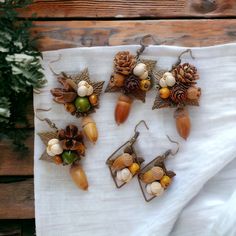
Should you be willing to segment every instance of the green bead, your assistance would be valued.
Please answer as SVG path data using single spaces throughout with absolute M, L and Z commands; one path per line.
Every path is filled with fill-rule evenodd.
M 76 153 L 69 151 L 64 151 L 62 154 L 62 158 L 64 163 L 67 164 L 71 164 L 76 160 L 78 159 L 78 155 Z
M 74 103 L 76 107 L 79 112 L 85 112 L 89 111 L 89 110 L 91 107 L 89 100 L 87 97 L 78 97 L 75 101 L 75 103 Z

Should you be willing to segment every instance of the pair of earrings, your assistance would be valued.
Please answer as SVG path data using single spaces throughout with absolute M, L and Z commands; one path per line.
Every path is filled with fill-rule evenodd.
M 141 47 L 137 52 L 135 56 L 128 51 L 121 51 L 116 54 L 114 58 L 114 70 L 112 74 L 108 85 L 105 92 L 120 92 L 121 94 L 118 99 L 115 109 L 115 120 L 118 125 L 126 121 L 128 117 L 134 98 L 145 102 L 146 93 L 150 90 L 156 79 L 157 94 L 152 109 L 156 109 L 168 107 L 173 107 L 177 108 L 175 112 L 176 126 L 179 135 L 186 140 L 189 135 L 191 126 L 189 114 L 186 108 L 187 105 L 199 106 L 199 99 L 201 95 L 201 89 L 196 86 L 196 82 L 199 78 L 196 67 L 188 63 L 182 63 L 181 60 L 182 55 L 188 52 L 194 60 L 191 50 L 186 50 L 179 55 L 177 62 L 172 66 L 171 70 L 156 70 L 155 68 L 157 61 L 151 60 L 141 59 L 140 56 L 144 51 L 147 46 L 143 43 L 143 39 L 151 36 L 147 35 L 140 41 Z
M 144 124 L 147 129 L 149 129 L 145 121 L 141 120 L 135 127 L 134 132 L 134 136 L 122 145 L 114 152 L 111 155 L 106 162 L 109 168 L 111 176 L 117 188 L 121 188 L 122 187 L 133 179 L 137 175 L 140 188 L 142 192 L 144 198 L 147 203 L 156 197 L 161 196 L 171 183 L 173 178 L 176 174 L 172 171 L 166 169 L 165 160 L 171 155 L 176 155 L 179 149 L 179 145 L 177 142 L 173 141 L 167 136 L 170 142 L 177 143 L 178 147 L 174 154 L 170 149 L 163 154 L 157 157 L 143 167 L 144 159 L 138 156 L 135 150 L 134 145 L 138 138 L 140 133 L 137 131 L 137 127 L 142 123 Z

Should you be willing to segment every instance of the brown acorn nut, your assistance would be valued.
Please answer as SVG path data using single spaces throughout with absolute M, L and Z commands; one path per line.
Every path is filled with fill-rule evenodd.
M 175 112 L 174 116 L 176 120 L 176 127 L 178 132 L 180 136 L 186 140 L 188 137 L 190 133 L 191 125 L 189 114 L 187 110 L 183 108 L 178 108 Z
M 118 100 L 115 110 L 115 119 L 117 124 L 119 125 L 125 121 L 127 119 L 131 108 L 132 100 L 131 98 L 125 95 L 121 95 Z
M 88 188 L 88 183 L 86 175 L 80 164 L 79 164 L 75 162 L 71 165 L 70 172 L 71 176 L 76 185 L 81 189 L 86 191 Z
M 143 182 L 148 184 L 153 182 L 157 180 L 159 180 L 163 177 L 164 173 L 163 169 L 161 167 L 155 166 L 153 167 L 149 170 L 140 176 L 140 177 Z
M 129 153 L 125 153 L 115 159 L 111 167 L 113 168 L 111 169 L 117 170 L 115 171 L 120 170 L 126 167 L 130 167 L 133 163 L 134 160 L 133 159 L 132 155 L 128 154 Z
M 98 137 L 98 133 L 95 121 L 90 117 L 88 115 L 87 117 L 83 117 L 82 122 L 82 126 L 84 133 L 89 140 L 90 141 L 94 143 L 97 141 Z

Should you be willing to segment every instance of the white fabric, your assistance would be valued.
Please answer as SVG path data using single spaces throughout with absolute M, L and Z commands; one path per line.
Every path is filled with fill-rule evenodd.
M 67 167 L 61 167 L 38 160 L 45 147 L 37 135 L 38 132 L 49 130 L 47 124 L 35 118 L 35 202 L 36 228 L 38 236 L 88 236 L 92 235 L 101 236 L 137 236 L 168 235 L 171 231 L 174 236 L 183 234 L 174 234 L 173 229 L 177 232 L 178 226 L 181 232 L 181 222 L 176 222 L 183 209 L 200 190 L 207 181 L 235 158 L 236 120 L 236 54 L 236 44 L 225 45 L 205 48 L 192 48 L 196 60 L 192 60 L 188 54 L 184 56 L 183 61 L 193 63 L 198 69 L 200 77 L 198 84 L 202 89 L 201 107 L 189 107 L 192 124 L 191 134 L 187 142 L 180 139 L 176 131 L 173 115 L 174 109 L 151 110 L 155 95 L 155 91 L 148 93 L 145 105 L 138 101 L 134 102 L 128 121 L 124 124 L 117 127 L 114 121 L 114 109 L 118 95 L 114 93 L 101 94 L 100 109 L 93 115 L 99 131 L 99 139 L 95 146 L 86 141 L 87 151 L 83 165 L 88 177 L 90 187 L 88 192 L 83 192 L 76 188 L 70 177 Z M 167 162 L 168 168 L 174 170 L 177 174 L 173 183 L 163 196 L 147 204 L 143 199 L 136 179 L 121 189 L 116 189 L 104 161 L 116 148 L 133 135 L 133 128 L 142 118 L 149 124 L 150 130 L 140 127 L 141 134 L 135 146 L 138 154 L 145 158 L 147 162 L 174 145 L 169 143 L 165 135 L 169 135 L 180 142 L 181 148 L 178 154 Z M 59 85 L 49 68 L 49 62 L 56 59 L 61 55 L 61 60 L 51 65 L 56 72 L 62 71 L 74 74 L 88 67 L 92 80 L 105 80 L 107 85 L 112 69 L 112 63 L 115 53 L 121 50 L 129 50 L 134 53 L 139 46 L 120 46 L 118 47 L 101 47 L 70 49 L 47 52 L 43 53 L 45 71 L 48 84 L 43 90 L 41 94 L 34 94 L 34 108 L 52 108 L 51 112 L 41 112 L 38 116 L 50 118 L 59 128 L 63 128 L 68 124 L 72 123 L 80 126 L 80 121 L 64 111 L 63 106 L 53 102 L 49 90 Z M 180 47 L 160 46 L 149 46 L 142 57 L 149 59 L 158 59 L 158 67 L 169 69 L 176 61 L 177 55 L 185 49 Z M 184 235 L 193 235 L 190 228 Z M 231 203 L 236 198 L 232 195 Z M 204 226 L 201 232 L 206 232 Z M 220 227 L 217 222 L 215 228 Z M 227 216 L 223 218 L 227 222 Z M 209 235 L 215 235 L 212 231 Z M 185 218 L 181 216 L 180 220 Z

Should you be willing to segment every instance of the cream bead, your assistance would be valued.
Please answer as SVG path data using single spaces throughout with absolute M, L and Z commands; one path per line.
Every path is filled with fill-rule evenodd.
M 57 144 L 55 144 L 50 147 L 49 148 L 50 152 L 54 154 L 55 155 L 59 155 L 63 152 L 63 148 L 61 147 L 59 143 Z
M 171 87 L 175 85 L 176 81 L 173 75 L 172 74 L 168 76 L 167 77 L 165 81 L 167 85 L 167 86 Z
M 59 140 L 55 138 L 48 141 L 48 146 L 49 146 L 59 143 Z
M 51 152 L 50 147 L 49 145 L 46 149 L 46 151 L 48 155 L 53 157 L 54 155 L 55 157 L 55 154 Z
M 94 86 L 89 85 L 87 88 L 87 96 L 88 96 L 92 95 L 94 90 L 93 87 Z
M 87 81 L 82 80 L 82 82 L 81 80 L 78 84 L 78 87 L 82 86 L 86 86 L 87 87 L 89 85 Z
M 162 87 L 167 87 L 167 86 L 166 82 L 164 78 L 161 78 L 159 82 L 159 85 Z
M 133 74 L 139 77 L 143 75 L 146 70 L 147 67 L 146 66 L 144 63 L 140 63 L 136 65 L 133 70 Z
M 88 90 L 88 88 L 86 86 L 82 85 L 83 86 L 79 86 L 77 92 L 78 96 L 83 97 L 87 96 Z
M 148 71 L 145 71 L 139 78 L 143 80 L 148 78 Z
M 164 193 L 164 189 L 159 182 L 156 181 L 152 183 L 147 185 L 146 188 L 147 193 L 151 195 L 160 196 Z
M 125 168 L 117 172 L 117 176 L 116 176 L 119 181 L 124 182 L 129 182 L 132 178 L 132 174 L 128 168 Z

